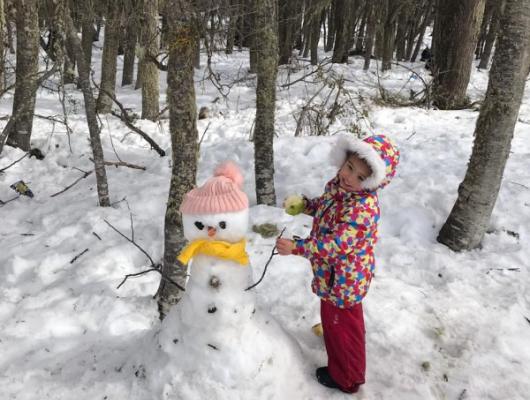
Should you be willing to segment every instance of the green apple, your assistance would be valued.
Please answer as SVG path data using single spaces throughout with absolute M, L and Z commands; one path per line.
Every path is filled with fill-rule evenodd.
M 286 198 L 284 204 L 285 212 L 290 215 L 294 216 L 299 214 L 303 212 L 305 207 L 305 203 L 303 197 L 299 195 L 291 195 Z

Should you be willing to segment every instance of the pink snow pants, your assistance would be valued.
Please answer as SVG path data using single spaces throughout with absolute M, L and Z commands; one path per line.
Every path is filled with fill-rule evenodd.
M 352 309 L 342 309 L 329 302 L 321 300 L 321 318 L 324 335 L 325 344 L 328 357 L 328 370 L 331 377 L 341 388 L 344 391 L 353 393 L 357 391 L 360 385 L 365 382 L 366 357 L 365 354 L 365 331 L 362 304 L 358 303 Z

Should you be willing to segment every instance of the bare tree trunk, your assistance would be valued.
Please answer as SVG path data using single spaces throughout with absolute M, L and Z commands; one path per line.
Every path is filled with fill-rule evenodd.
M 366 71 L 369 69 L 372 54 L 375 35 L 377 27 L 377 19 L 376 17 L 373 3 L 369 1 L 366 5 L 367 9 L 367 23 L 365 44 L 364 63 L 363 70 Z
M 321 7 L 318 7 L 318 0 L 313 0 L 312 2 L 316 7 L 313 9 L 313 13 L 310 24 L 311 24 L 309 44 L 311 55 L 311 65 L 318 65 L 318 45 L 320 37 L 321 19 L 321 14 L 322 10 Z
M 488 31 L 486 36 L 485 41 L 478 68 L 481 69 L 487 69 L 491 55 L 494 43 L 496 39 L 503 7 L 504 1 L 500 0 L 495 6 Z
M 456 251 L 472 249 L 480 245 L 489 224 L 490 219 L 499 191 L 506 162 L 509 157 L 511 142 L 521 103 L 527 75 L 530 68 L 530 2 L 526 0 L 507 0 L 499 34 L 497 50 L 494 55 L 486 97 L 481 108 L 475 131 L 475 140 L 466 175 L 458 190 L 458 198 L 446 222 L 439 233 L 438 241 Z
M 427 4 L 427 8 L 426 13 L 422 22 L 420 29 L 420 34 L 412 55 L 410 61 L 415 62 L 420 50 L 423 43 L 423 38 L 427 27 L 430 23 L 432 19 L 432 11 L 434 0 L 429 0 Z
M 435 44 L 433 70 L 434 74 L 433 95 L 435 105 L 441 109 L 452 109 L 464 107 L 468 102 L 466 92 L 469 81 L 475 46 L 484 8 L 484 0 L 438 0 L 437 22 L 433 40 Z
M 239 7 L 239 0 L 230 0 L 227 13 L 229 18 L 227 32 L 226 46 L 225 53 L 228 54 L 232 54 L 235 42 L 235 37 L 238 18 L 239 12 L 240 12 Z
M 332 60 L 333 63 L 347 63 L 348 53 L 349 29 L 349 22 L 351 14 L 350 11 L 351 7 L 350 0 L 335 0 L 335 25 L 336 29 L 335 40 L 333 51 Z
M 181 216 L 179 208 L 185 194 L 195 186 L 196 178 L 198 149 L 196 120 L 197 116 L 194 83 L 194 74 L 193 57 L 196 47 L 197 36 L 195 31 L 197 20 L 191 0 L 168 0 L 167 11 L 169 34 L 169 53 L 167 83 L 168 83 L 167 94 L 170 118 L 170 131 L 172 147 L 172 172 L 165 218 L 163 273 L 183 287 L 185 286 L 187 269 L 177 262 L 177 256 L 185 244 Z M 177 303 L 181 299 L 182 294 L 177 287 L 162 280 L 158 292 L 158 303 L 161 320 L 167 315 L 171 306 Z
M 142 34 L 141 35 L 142 45 L 145 55 L 142 59 L 143 66 L 142 87 L 142 118 L 154 121 L 158 120 L 159 110 L 159 71 L 158 67 L 153 60 L 156 56 L 159 50 L 158 31 L 158 0 L 143 0 Z
M 257 200 L 258 204 L 275 205 L 276 201 L 274 182 L 274 167 L 273 144 L 275 131 L 274 126 L 275 117 L 276 83 L 278 60 L 277 14 L 275 0 L 254 0 L 256 7 L 256 26 L 260 33 L 260 41 L 258 59 L 258 71 L 256 95 L 256 120 L 254 132 L 255 178 Z
M 94 38 L 95 31 L 94 24 L 94 8 L 92 0 L 86 0 L 81 2 L 83 9 L 83 13 L 81 18 L 82 32 L 82 36 L 81 41 L 84 55 L 87 65 L 91 65 L 92 61 L 92 49 Z
M 486 39 L 487 32 L 488 28 L 492 22 L 492 18 L 495 7 L 499 0 L 485 0 L 485 6 L 482 20 L 476 45 L 475 52 L 476 59 L 481 59 L 482 53 Z
M 410 7 L 402 7 L 397 20 L 397 25 L 396 36 L 395 40 L 396 58 L 397 61 L 401 61 L 405 59 L 406 47 L 406 35 L 408 23 L 411 17 L 410 12 Z
M 334 46 L 335 38 L 336 35 L 335 16 L 336 0 L 331 0 L 331 4 L 328 8 L 327 16 L 328 26 L 328 34 L 327 39 L 325 42 L 325 47 L 324 49 L 326 53 L 332 50 Z
M 291 60 L 293 48 L 299 28 L 296 15 L 302 7 L 303 2 L 298 0 L 278 0 L 279 8 L 278 12 L 279 16 L 279 32 L 278 36 L 279 46 L 279 64 L 282 65 L 288 64 Z
M 382 69 L 383 71 L 390 70 L 394 52 L 396 32 L 396 21 L 398 17 L 400 11 L 404 3 L 397 3 L 391 0 L 385 0 L 385 8 L 384 6 L 386 12 L 385 19 L 383 37 L 383 50 Z
M 117 61 L 120 31 L 120 16 L 122 5 L 121 0 L 107 0 L 108 2 L 105 25 L 105 32 L 101 71 L 101 90 L 98 96 L 97 105 L 97 111 L 100 113 L 110 113 L 113 102 L 111 97 L 105 93 L 115 96 L 116 74 Z
M 100 138 L 100 129 L 97 118 L 96 107 L 96 102 L 94 98 L 90 81 L 90 68 L 86 61 L 84 52 L 71 18 L 69 12 L 65 13 L 66 23 L 67 39 L 71 47 L 74 51 L 79 77 L 79 81 L 83 94 L 85 104 L 85 108 L 90 137 L 90 142 L 93 154 L 99 205 L 103 207 L 110 206 L 110 203 L 103 151 Z
M 16 13 L 16 32 L 17 38 L 16 61 L 16 78 L 12 112 L 12 116 L 15 120 L 13 127 L 7 138 L 7 144 L 11 146 L 20 148 L 25 151 L 29 151 L 37 89 L 38 57 L 39 45 L 38 4 L 37 0 L 30 0 L 22 2 L 18 2 Z
M 122 76 L 122 86 L 133 84 L 134 78 L 134 69 L 136 50 L 138 27 L 139 20 L 138 15 L 138 0 L 126 0 L 127 5 L 125 15 L 125 31 L 124 56 Z

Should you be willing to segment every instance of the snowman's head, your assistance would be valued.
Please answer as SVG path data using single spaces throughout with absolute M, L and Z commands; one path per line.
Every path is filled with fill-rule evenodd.
M 234 243 L 239 241 L 245 237 L 248 229 L 249 212 L 248 208 L 237 212 L 213 214 L 183 214 L 183 220 L 184 236 L 190 241 L 201 239 L 223 241 Z
M 217 167 L 213 176 L 203 185 L 192 190 L 186 194 L 180 208 L 183 220 L 184 234 L 187 240 L 203 239 L 236 242 L 244 238 L 248 227 L 249 212 L 248 207 L 248 198 L 242 190 L 243 182 L 243 177 L 238 166 L 232 162 L 226 162 Z

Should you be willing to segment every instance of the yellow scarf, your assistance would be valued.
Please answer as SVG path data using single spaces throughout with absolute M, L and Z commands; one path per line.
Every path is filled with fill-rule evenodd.
M 188 244 L 181 252 L 177 258 L 179 262 L 185 265 L 197 254 L 203 254 L 236 262 L 242 265 L 249 265 L 249 260 L 248 255 L 245 250 L 246 243 L 244 239 L 236 243 L 232 243 L 221 241 L 211 241 L 203 239 L 199 239 Z

